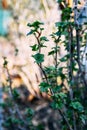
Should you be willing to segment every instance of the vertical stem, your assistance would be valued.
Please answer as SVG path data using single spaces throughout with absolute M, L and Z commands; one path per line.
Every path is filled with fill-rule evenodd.
M 70 75 L 69 73 L 70 77 L 71 83 L 73 80 L 73 71 L 72 67 L 73 63 L 73 53 L 74 49 L 73 44 L 73 30 L 71 26 L 69 29 L 70 38 L 69 36 L 69 40 L 70 39 L 69 43 L 69 47 L 70 59 Z M 76 125 L 76 119 L 74 111 L 72 113 L 73 118 L 72 116 L 73 120 L 73 126 L 74 130 L 77 130 Z M 72 88 L 73 86 L 71 84 L 70 88 L 70 92 L 69 90 L 70 96 L 71 101 L 73 101 L 73 89 Z
M 72 27 L 70 27 L 69 30 L 70 37 L 68 38 L 70 39 L 69 43 L 69 47 L 70 59 L 70 78 L 72 81 L 73 75 L 72 77 L 73 73 L 72 67 L 73 61 L 73 47 L 72 43 L 73 45 L 73 40 Z
M 41 76 L 44 76 L 47 83 L 49 84 L 48 77 L 47 79 L 47 74 L 45 72 L 43 68 L 42 63 L 38 64 L 38 65 L 41 71 Z M 40 40 L 41 32 L 39 32 L 37 31 L 38 36 L 34 35 L 37 41 L 39 48 L 39 53 L 41 53 Z M 53 92 L 51 88 L 49 89 L 51 93 L 51 95 L 53 95 Z
M 80 64 L 80 42 L 79 35 L 80 37 L 79 33 L 79 29 L 77 23 L 76 25 L 76 29 L 77 27 L 76 32 L 76 37 L 77 49 L 77 61 L 79 65 L 79 66 L 81 69 Z
M 57 58 L 58 60 L 58 43 L 60 39 L 61 35 L 61 33 L 57 39 L 55 38 L 54 37 L 56 46 L 54 47 L 56 47 L 55 60 L 55 66 L 56 78 L 56 87 L 57 85 L 57 73 L 58 63 Z M 59 33 L 61 31 L 59 28 Z
M 73 130 L 69 123 L 69 121 L 68 121 L 66 116 L 64 114 L 59 108 L 58 110 L 61 116 L 66 123 L 69 130 Z
M 55 66 L 56 78 L 56 87 L 57 85 L 57 52 L 58 54 L 57 49 L 57 44 L 56 42 L 56 47 L 55 60 Z
M 79 40 L 80 42 L 79 35 L 79 25 L 77 23 L 77 8 L 78 0 L 75 0 L 75 4 L 74 17 L 76 30 L 76 38 L 77 50 L 77 59 L 78 65 L 80 65 L 80 44 Z M 79 67 L 80 67 L 81 66 L 79 66 Z
M 87 93 L 87 83 L 84 76 L 86 75 L 83 75 L 80 62 L 80 37 L 79 26 L 77 22 L 77 8 L 78 0 L 75 0 L 75 6 L 74 17 L 76 29 L 76 37 L 77 51 L 77 60 L 79 68 L 79 72 L 80 72 L 82 77 L 81 77 L 83 81 L 86 91 Z

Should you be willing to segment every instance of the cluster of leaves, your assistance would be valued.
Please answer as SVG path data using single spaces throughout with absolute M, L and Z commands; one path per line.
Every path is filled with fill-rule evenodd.
M 53 40 L 55 44 L 55 46 L 48 52 L 48 56 L 53 56 L 54 60 L 54 62 L 53 60 L 54 65 L 46 66 L 42 65 L 45 60 L 45 54 L 42 53 L 42 49 L 47 47 L 44 43 L 49 41 L 47 37 L 42 35 L 42 33 L 44 30 L 43 26 L 44 24 L 42 22 L 36 21 L 32 23 L 27 24 L 30 29 L 30 32 L 26 35 L 33 35 L 36 39 L 37 43 L 36 43 L 30 47 L 34 53 L 32 56 L 39 67 L 41 69 L 42 81 L 39 85 L 41 92 L 44 92 L 48 94 L 52 100 L 51 105 L 52 108 L 58 110 L 58 111 L 61 116 L 62 130 L 85 130 L 87 123 L 87 113 L 86 106 L 87 108 L 86 102 L 87 96 L 87 84 L 84 77 L 81 64 L 81 59 L 83 51 L 80 51 L 80 42 L 82 42 L 82 36 L 86 37 L 86 33 L 85 35 L 82 27 L 77 25 L 73 20 L 72 17 L 72 9 L 66 5 L 62 12 L 62 21 L 55 24 L 57 31 L 53 33 L 50 35 Z M 27 109 L 25 113 L 26 117 L 26 122 L 25 122 L 20 113 L 17 106 L 15 101 L 19 96 L 19 95 L 16 90 L 13 91 L 11 87 L 11 81 L 9 73 L 7 66 L 8 63 L 5 57 L 4 59 L 4 67 L 7 71 L 8 75 L 8 79 L 10 91 L 12 96 L 12 98 L 11 102 L 13 103 L 11 107 L 15 106 L 14 107 L 16 111 L 14 112 L 12 117 L 9 116 L 7 120 L 5 125 L 7 126 L 11 126 L 13 124 L 18 124 L 20 128 L 21 125 L 25 126 L 24 130 L 25 129 L 30 128 L 30 130 L 32 126 L 31 123 L 32 117 L 34 113 L 31 109 Z M 67 53 L 62 58 L 60 55 L 60 42 L 63 44 Z M 63 0 L 58 0 L 59 3 L 66 2 Z M 1 104 L 3 108 L 4 107 L 6 106 L 5 104 Z M 62 41 L 61 36 L 65 37 Z M 74 73 L 75 71 L 76 75 L 74 77 Z M 75 31 L 76 35 L 73 35 Z M 63 66 L 60 65 L 63 64 Z
M 54 65 L 47 66 L 43 66 L 43 62 L 45 61 L 44 56 L 45 58 L 45 54 L 42 54 L 42 51 L 41 51 L 43 47 L 47 47 L 43 44 L 48 41 L 49 41 L 46 36 L 42 36 L 42 32 L 44 29 L 43 27 L 42 29 L 43 23 L 36 21 L 31 24 L 32 23 L 28 23 L 28 27 L 32 30 L 26 35 L 34 35 L 37 41 L 37 44 L 34 44 L 32 47 L 31 45 L 32 51 L 36 52 L 36 54 L 32 56 L 40 68 L 42 72 L 42 76 L 43 80 L 40 84 L 39 86 L 41 91 L 44 92 L 46 92 L 52 98 L 52 102 L 51 107 L 52 105 L 53 109 L 57 109 L 60 114 L 62 118 L 61 118 L 63 125 L 62 129 L 65 130 L 69 129 L 70 130 L 74 130 L 81 129 L 81 130 L 85 129 L 86 121 L 87 123 L 86 112 L 85 98 L 85 91 L 86 86 L 84 76 L 82 79 L 82 73 L 80 61 L 80 57 L 81 53 L 80 52 L 79 46 L 81 39 L 82 41 L 81 36 L 78 32 L 78 31 L 82 31 L 82 27 L 76 25 L 76 23 L 72 20 L 71 13 L 72 15 L 72 10 L 71 8 L 67 6 L 67 7 L 63 9 L 62 16 L 62 21 L 55 24 L 57 29 L 58 30 L 54 33 L 53 33 L 50 35 L 54 41 L 55 45 L 51 50 L 52 51 L 48 52 L 48 56 L 53 56 L 54 58 Z M 67 53 L 62 57 L 59 56 L 60 48 L 60 47 L 59 43 L 61 42 L 63 44 Z M 66 40 L 61 40 L 61 36 L 64 35 L 65 39 Z M 66 81 L 68 85 L 68 86 L 63 82 Z M 64 66 L 62 68 L 61 66 L 64 62 Z M 58 80 L 59 78 L 57 77 L 60 77 L 60 84 Z M 73 34 L 75 33 L 72 33 L 76 31 L 76 35 Z M 76 75 L 74 77 L 74 73 L 75 71 Z M 64 1 L 59 1 L 60 3 Z M 80 81 L 82 81 L 82 83 L 79 82 Z M 82 88 L 81 85 L 81 83 L 82 84 Z M 81 95 L 83 94 L 84 96 Z M 79 42 L 78 40 L 79 38 Z

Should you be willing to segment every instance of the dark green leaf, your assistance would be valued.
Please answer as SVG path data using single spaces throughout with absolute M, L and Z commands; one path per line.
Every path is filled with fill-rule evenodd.
M 40 43 L 39 47 L 48 47 L 43 44 L 45 43 Z
M 32 27 L 40 27 L 38 26 L 43 25 L 43 23 L 38 21 L 36 21 L 32 23 L 28 23 L 27 26 Z
M 64 62 L 68 60 L 66 59 L 68 58 L 64 57 L 59 60 L 62 62 Z
M 48 37 L 42 36 L 44 37 L 40 37 L 40 41 L 50 41 L 46 38 Z
M 37 44 L 34 45 L 29 47 L 33 48 L 32 49 L 32 51 L 37 51 L 39 48 Z
M 0 107 L 5 108 L 7 107 L 7 104 L 3 102 L 1 104 L 0 102 Z
M 3 58 L 4 60 L 3 66 L 6 67 L 7 67 L 8 62 L 6 58 L 6 57 Z
M 16 99 L 20 96 L 17 90 L 15 89 L 12 91 L 14 99 Z
M 63 106 L 63 102 L 62 104 L 61 100 L 54 102 L 51 103 L 51 107 L 54 109 L 61 109 Z
M 49 84 L 45 82 L 41 82 L 39 86 L 40 86 L 40 90 L 43 92 L 48 92 L 48 88 L 50 88 L 50 85 Z
M 68 54 L 66 55 L 60 59 L 61 62 L 65 62 L 69 59 L 70 55 Z
M 56 53 L 55 52 L 54 50 L 49 52 L 48 51 L 48 55 L 52 55 Z
M 37 62 L 38 64 L 43 62 L 44 60 L 44 54 L 37 53 L 37 54 L 31 56 L 36 60 L 36 64 Z
M 72 101 L 74 102 L 71 102 L 70 106 L 74 109 L 80 111 L 78 112 L 83 112 L 84 110 L 84 109 L 80 102 L 76 101 Z
M 57 36 L 61 36 L 61 32 L 59 31 L 58 31 L 54 34 Z
M 26 114 L 30 117 L 32 117 L 34 114 L 34 110 L 29 108 L 26 109 Z

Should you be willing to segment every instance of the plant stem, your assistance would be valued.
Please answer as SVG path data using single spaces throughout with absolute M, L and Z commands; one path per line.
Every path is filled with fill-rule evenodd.
M 40 68 L 44 76 L 47 83 L 49 84 L 49 82 L 46 74 L 41 65 L 42 64 L 38 64 L 38 65 Z M 51 92 L 51 96 L 55 95 L 54 94 L 51 88 L 49 88 L 50 92 Z
M 54 60 L 55 58 L 55 67 L 56 79 L 56 87 L 57 85 L 57 73 L 58 63 L 57 59 L 58 61 L 58 49 L 57 51 L 58 47 L 58 43 L 60 39 L 61 35 L 61 32 L 59 36 L 57 39 L 54 37 L 55 42 L 56 46 L 55 45 L 56 49 L 55 54 Z
M 80 58 L 80 37 L 79 28 L 77 28 L 76 31 L 76 37 L 77 49 L 77 60 L 79 68 L 79 72 L 81 73 L 81 77 L 83 81 L 86 91 L 87 93 L 87 83 L 84 76 L 85 76 L 82 71 L 81 67 Z M 79 26 L 77 25 L 76 25 L 77 27 Z
M 66 123 L 68 128 L 70 129 L 68 130 L 73 130 L 69 123 L 68 119 L 67 118 L 64 114 L 59 108 L 58 110 L 59 112 L 62 117 Z
M 71 26 L 70 25 L 69 32 L 70 36 L 69 39 L 70 39 L 69 43 L 69 47 L 70 59 L 70 76 L 69 76 L 72 83 L 73 79 L 73 68 L 72 70 L 73 62 L 73 50 L 74 52 L 73 43 L 73 30 Z M 74 109 L 72 113 L 73 117 L 73 124 L 74 130 L 77 130 L 76 125 L 76 119 L 74 111 Z M 70 96 L 71 101 L 73 101 L 73 93 L 72 84 L 70 87 L 70 92 L 69 90 Z

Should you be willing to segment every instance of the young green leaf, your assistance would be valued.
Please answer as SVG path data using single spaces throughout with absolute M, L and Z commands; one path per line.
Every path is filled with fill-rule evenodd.
M 44 37 L 40 37 L 40 41 L 50 41 L 46 38 L 48 37 L 42 36 Z
M 37 44 L 32 45 L 34 46 L 30 46 L 32 49 L 32 51 L 37 51 L 39 48 Z
M 37 53 L 37 54 L 31 56 L 35 59 L 36 63 L 38 63 L 38 64 L 43 62 L 44 60 L 44 54 Z

